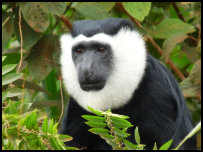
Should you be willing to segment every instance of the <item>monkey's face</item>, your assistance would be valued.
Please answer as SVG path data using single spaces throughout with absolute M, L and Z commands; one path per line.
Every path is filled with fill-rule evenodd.
M 87 110 L 87 105 L 98 110 L 104 110 L 121 107 L 129 101 L 142 78 L 145 70 L 146 62 L 146 53 L 144 41 L 138 33 L 127 28 L 122 28 L 114 35 L 108 35 L 108 31 L 104 32 L 95 33 L 94 27 L 88 24 L 96 21 L 88 21 L 84 24 L 78 23 L 79 27 L 75 26 L 75 31 L 70 34 L 64 34 L 61 38 L 61 48 L 62 52 L 60 60 L 64 84 L 70 96 L 74 98 L 80 106 Z M 93 27 L 93 32 L 89 35 L 88 33 Z M 113 23 L 110 29 L 115 30 Z M 102 25 L 97 28 L 102 30 Z
M 111 48 L 108 44 L 95 41 L 83 41 L 76 43 L 72 48 L 72 57 L 77 73 L 78 77 L 78 81 L 82 90 L 87 91 L 94 91 L 92 90 L 98 91 L 104 88 L 106 82 L 110 74 L 110 71 L 112 71 L 112 63 L 113 65 L 112 58 L 113 57 Z

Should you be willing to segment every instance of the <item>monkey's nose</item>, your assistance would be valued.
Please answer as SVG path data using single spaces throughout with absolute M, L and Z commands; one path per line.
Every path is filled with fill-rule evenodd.
M 83 81 L 85 81 L 87 83 L 91 81 L 91 78 L 93 74 L 93 71 L 89 70 L 84 70 L 83 75 Z
M 93 83 L 93 71 L 90 69 L 85 69 L 84 71 L 83 69 L 82 75 L 80 77 L 80 83 L 83 84 L 89 84 Z

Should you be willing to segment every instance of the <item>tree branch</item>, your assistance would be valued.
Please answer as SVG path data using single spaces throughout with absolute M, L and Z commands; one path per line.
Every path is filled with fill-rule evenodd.
M 132 22 L 138 26 L 138 27 L 143 28 L 142 24 L 129 14 L 125 9 L 122 4 L 122 2 L 118 2 L 116 3 L 116 7 L 117 7 L 123 11 L 132 21 Z M 181 71 L 176 67 L 170 59 L 169 58 L 166 64 L 168 64 L 179 77 L 181 80 L 184 80 L 185 78 Z M 163 51 L 159 46 L 153 39 L 149 34 L 147 37 L 147 41 L 149 41 L 159 53 L 161 55 L 163 55 Z
M 174 2 L 172 2 L 172 5 L 176 12 L 179 18 L 184 22 L 185 22 L 185 20 L 178 7 L 176 3 Z
M 72 28 L 72 25 L 68 18 L 66 18 L 63 14 L 60 18 L 64 23 L 69 30 L 73 29 Z
M 184 22 L 186 22 L 178 7 L 176 3 L 174 2 L 172 2 L 172 5 L 176 13 L 180 19 Z M 195 47 L 197 45 L 198 41 L 198 39 L 194 38 L 191 34 L 187 34 L 189 35 L 188 38 L 192 41 L 190 41 Z

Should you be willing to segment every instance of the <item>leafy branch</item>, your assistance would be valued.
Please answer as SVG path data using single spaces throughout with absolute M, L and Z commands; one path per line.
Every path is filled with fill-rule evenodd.
M 78 149 L 74 147 L 68 147 L 63 143 L 72 140 L 72 137 L 66 135 L 62 135 L 58 134 L 58 130 L 57 129 L 58 123 L 54 123 L 53 119 L 49 121 L 46 116 L 37 113 L 37 109 L 30 112 L 29 111 L 32 104 L 28 103 L 22 102 L 22 99 L 24 102 L 24 92 L 20 88 L 14 87 L 10 84 L 19 79 L 24 74 L 20 73 L 12 72 L 16 67 L 17 64 L 7 64 L 2 67 L 2 86 L 4 87 L 11 86 L 2 92 L 2 103 L 3 107 L 2 114 L 2 150 L 21 150 L 25 149 L 32 150 L 36 149 L 40 150 L 51 149 L 59 150 L 74 149 Z M 12 101 L 9 97 L 15 97 L 21 95 L 23 96 L 21 100 L 16 101 Z M 6 59 L 6 55 L 2 57 L 2 63 Z
M 110 111 L 112 110 L 108 110 L 104 112 L 94 109 L 88 106 L 86 107 L 94 114 L 98 116 L 86 115 L 81 116 L 88 121 L 84 123 L 91 127 L 92 127 L 89 131 L 94 134 L 98 135 L 103 139 L 111 146 L 112 146 L 113 150 L 144 150 L 145 145 L 140 143 L 140 138 L 138 130 L 138 127 L 135 128 L 135 133 L 134 133 L 136 144 L 133 143 L 125 139 L 131 135 L 127 132 L 128 128 L 132 127 L 133 126 L 130 122 L 126 120 L 126 119 L 130 118 L 128 116 L 115 114 Z M 170 140 L 161 146 L 159 150 L 165 150 L 169 149 L 170 145 L 171 145 L 173 140 Z M 154 150 L 157 149 L 156 145 L 155 143 Z
M 132 127 L 133 126 L 130 122 L 126 120 L 126 119 L 130 118 L 128 116 L 115 114 L 110 111 L 112 110 L 108 110 L 104 112 L 94 109 L 88 106 L 87 105 L 88 110 L 97 116 L 87 115 L 83 115 L 82 117 L 88 121 L 84 123 L 91 127 L 92 128 L 88 130 L 94 134 L 98 135 L 103 139 L 111 146 L 112 146 L 113 150 L 144 150 L 145 145 L 140 143 L 140 137 L 138 129 L 138 127 L 135 128 L 134 136 L 135 138 L 135 142 L 138 144 L 135 144 L 125 139 L 131 135 L 127 132 L 128 128 Z M 175 149 L 176 150 L 178 150 L 187 139 L 192 137 L 194 135 L 200 130 L 201 130 L 201 120 L 198 125 L 183 139 Z M 160 150 L 168 150 L 170 147 L 173 141 L 173 139 L 171 139 L 163 144 L 159 149 Z M 155 142 L 153 149 L 154 150 L 158 150 L 156 143 Z

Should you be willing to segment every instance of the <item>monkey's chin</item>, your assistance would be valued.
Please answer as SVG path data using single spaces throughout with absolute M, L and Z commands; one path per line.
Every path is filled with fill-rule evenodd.
M 85 91 L 98 91 L 103 89 L 105 85 L 105 82 L 98 82 L 100 83 L 90 84 L 80 84 L 81 89 Z

